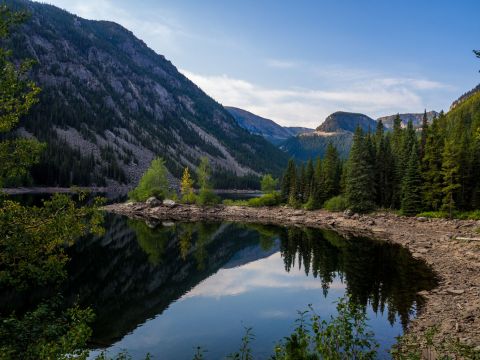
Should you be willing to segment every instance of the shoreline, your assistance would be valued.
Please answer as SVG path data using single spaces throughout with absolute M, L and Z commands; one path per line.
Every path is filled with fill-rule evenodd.
M 191 205 L 183 205 L 150 207 L 143 203 L 121 203 L 104 206 L 105 211 L 143 220 L 210 221 L 226 221 L 313 227 L 331 229 L 345 235 L 359 235 L 402 245 L 410 251 L 413 257 L 425 261 L 438 277 L 438 286 L 430 291 L 423 291 L 419 293 L 426 301 L 426 305 L 421 313 L 411 321 L 406 334 L 423 335 L 433 326 L 439 327 L 434 341 L 439 344 L 448 339 L 457 339 L 462 343 L 476 348 L 480 346 L 480 233 L 480 221 L 415 218 L 402 217 L 389 213 L 377 213 L 366 215 L 355 214 L 352 216 L 320 210 L 315 211 L 297 210 L 287 207 L 257 208 L 221 205 L 206 207 Z
M 42 187 L 28 187 L 6 188 L 0 188 L 0 192 L 9 195 L 36 194 L 44 194 L 67 193 L 73 193 L 74 189 L 79 190 L 84 190 L 95 193 L 113 193 L 121 195 L 127 194 L 132 188 L 132 186 L 113 186 L 101 187 L 89 186 L 67 187 Z M 261 190 L 237 189 L 216 189 L 213 191 L 217 194 L 262 194 Z

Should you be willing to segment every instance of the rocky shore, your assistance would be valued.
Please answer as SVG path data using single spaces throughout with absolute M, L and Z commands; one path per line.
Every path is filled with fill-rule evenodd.
M 174 220 L 181 221 L 237 221 L 255 223 L 316 227 L 333 229 L 345 235 L 361 235 L 385 241 L 399 244 L 409 249 L 414 257 L 424 260 L 438 274 L 439 286 L 430 292 L 421 292 L 427 303 L 422 312 L 410 324 L 409 333 L 421 335 L 434 326 L 439 327 L 434 341 L 439 343 L 452 338 L 480 350 L 480 221 L 467 220 L 463 221 L 453 220 L 402 217 L 389 213 L 380 212 L 368 215 L 345 213 L 333 213 L 322 210 L 314 211 L 296 210 L 288 207 L 260 208 L 221 205 L 209 207 L 201 207 L 193 205 L 179 205 L 171 203 L 167 206 L 160 203 L 126 203 L 105 206 L 106 211 L 149 221 Z

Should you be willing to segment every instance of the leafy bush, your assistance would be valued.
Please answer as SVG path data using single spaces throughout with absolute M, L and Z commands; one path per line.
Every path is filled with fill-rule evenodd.
M 267 206 L 275 206 L 280 204 L 281 202 L 281 197 L 279 193 L 277 192 L 273 192 L 260 196 L 262 197 L 256 197 L 248 200 L 248 206 L 256 207 Z
M 169 195 L 167 173 L 165 162 L 162 158 L 157 158 L 152 161 L 150 166 L 141 178 L 137 187 L 133 190 L 129 192 L 129 198 L 138 201 L 144 201 L 153 196 L 160 200 L 164 199 Z
M 378 345 L 374 338 L 374 334 L 369 330 L 366 322 L 367 318 L 363 309 L 348 298 L 341 298 L 337 304 L 338 315 L 327 320 L 322 320 L 311 307 L 308 311 L 300 312 L 296 328 L 293 333 L 275 346 L 275 355 L 271 358 L 277 360 L 298 359 L 336 359 L 340 360 L 355 359 L 376 359 Z
M 208 189 L 201 189 L 199 193 L 196 197 L 196 203 L 203 206 L 206 205 L 214 205 L 220 203 L 220 199 L 212 190 Z
M 326 201 L 323 206 L 326 210 L 333 211 L 343 211 L 347 209 L 348 205 L 346 199 L 341 195 L 332 198 Z
M 265 194 L 260 197 L 257 197 L 246 200 L 235 200 L 227 199 L 223 201 L 223 205 L 234 206 L 245 206 L 254 207 L 271 206 L 275 206 L 281 204 L 281 195 L 277 192 L 273 192 L 271 193 Z
M 464 211 L 466 212 L 455 211 L 452 213 L 452 217 L 456 219 L 465 220 L 480 220 L 480 210 L 477 210 L 473 211 Z M 422 217 L 433 218 L 449 218 L 450 216 L 451 215 L 447 212 L 443 211 L 430 211 L 426 212 L 422 212 L 416 216 Z

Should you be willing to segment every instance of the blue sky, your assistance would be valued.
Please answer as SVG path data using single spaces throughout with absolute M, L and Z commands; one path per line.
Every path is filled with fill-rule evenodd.
M 402 112 L 421 112 L 425 109 L 447 110 L 453 100 L 480 82 L 480 61 L 473 56 L 472 49 L 480 48 L 480 0 L 434 1 L 390 1 L 382 0 L 296 1 L 250 0 L 234 1 L 192 0 L 188 1 L 174 0 L 46 0 L 51 3 L 85 18 L 112 20 L 128 28 L 155 50 L 167 58 L 206 92 L 222 104 L 240 107 L 279 122 L 283 125 L 317 127 L 330 112 L 339 110 L 361 112 L 373 117 Z

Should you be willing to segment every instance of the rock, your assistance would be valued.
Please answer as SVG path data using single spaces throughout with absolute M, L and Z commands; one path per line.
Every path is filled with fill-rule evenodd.
M 163 205 L 170 207 L 172 207 L 176 205 L 176 202 L 170 199 L 167 199 L 163 200 Z
M 368 219 L 367 224 L 371 226 L 375 225 L 375 221 L 373 220 L 369 220 Z
M 150 207 L 157 207 L 161 205 L 161 201 L 154 197 L 151 197 L 147 199 L 145 203 Z
M 462 289 L 457 289 L 449 288 L 448 290 L 447 288 L 447 293 L 451 294 L 452 295 L 460 295 L 464 293 L 466 291 Z
M 149 228 L 153 229 L 157 227 L 158 226 L 158 222 L 157 221 L 148 219 L 149 220 L 145 220 L 145 223 Z
M 429 220 L 425 217 L 417 217 L 417 221 L 422 222 L 426 222 Z
M 167 227 L 171 227 L 175 225 L 175 223 L 173 222 L 168 221 L 164 221 L 163 223 L 162 221 L 162 226 Z
M 351 218 L 354 220 L 358 220 L 360 217 L 360 215 L 358 213 L 354 213 L 356 214 L 353 214 Z
M 343 212 L 343 215 L 345 218 L 349 218 L 353 216 L 353 214 L 352 210 L 348 209 Z
M 416 294 L 419 295 L 423 297 L 427 297 L 429 294 L 429 292 L 425 290 L 421 291 Z

